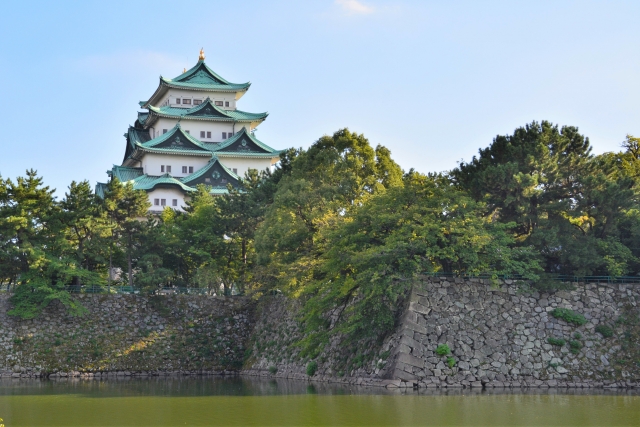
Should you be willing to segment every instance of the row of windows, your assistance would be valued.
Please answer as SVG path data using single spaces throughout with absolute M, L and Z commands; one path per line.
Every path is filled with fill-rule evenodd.
M 161 199 L 155 198 L 154 201 L 154 205 L 157 206 L 166 206 L 166 199 Z M 177 207 L 178 205 L 178 199 L 172 199 L 172 205 L 173 207 Z
M 193 173 L 194 171 L 194 167 L 192 166 L 182 166 L 182 173 Z M 171 173 L 171 165 L 161 165 L 161 172 L 165 173 L 163 172 Z
M 176 98 L 175 100 L 175 104 L 182 105 L 190 105 L 192 104 L 192 100 L 188 98 L 182 98 L 184 99 Z M 214 101 L 215 106 L 221 106 L 228 107 L 230 106 L 230 102 L 228 101 Z M 198 105 L 202 104 L 203 101 L 198 99 L 194 99 L 193 101 L 193 105 Z
M 212 136 L 212 132 L 208 131 L 200 131 L 200 138 L 205 138 L 210 139 Z M 233 136 L 235 134 L 232 132 L 222 132 L 222 140 L 227 139 Z M 163 129 L 163 134 L 166 134 L 168 131 L 168 129 Z M 186 134 L 190 134 L 190 130 L 185 130 Z

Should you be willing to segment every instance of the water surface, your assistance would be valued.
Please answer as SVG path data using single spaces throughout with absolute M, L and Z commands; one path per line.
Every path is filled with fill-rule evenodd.
M 124 380 L 66 380 L 60 381 L 0 380 L 0 415 L 6 427 L 67 426 L 640 426 L 640 395 L 636 392 L 596 392 L 541 390 L 510 392 L 457 390 L 453 391 L 388 391 L 384 389 L 318 385 L 298 381 L 207 378 L 153 378 Z

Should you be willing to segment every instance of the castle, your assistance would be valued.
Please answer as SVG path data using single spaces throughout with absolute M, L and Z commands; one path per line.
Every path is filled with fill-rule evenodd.
M 139 103 L 144 112 L 138 112 L 137 119 L 124 135 L 126 139 L 126 147 L 123 161 L 107 172 L 111 179 L 116 178 L 125 183 L 131 182 L 133 187 L 147 192 L 152 211 L 158 212 L 167 207 L 182 210 L 191 193 L 195 191 L 198 184 L 205 184 L 213 195 L 227 194 L 229 185 L 236 187 L 248 169 L 265 170 L 279 160 L 280 151 L 273 149 L 256 138 L 253 131 L 266 119 L 268 113 L 250 113 L 236 109 L 237 102 L 249 89 L 250 83 L 231 83 L 217 74 L 205 64 L 205 51 L 201 50 L 197 64 L 174 79 L 160 77 L 159 86 L 149 99 Z M 103 196 L 107 184 L 97 183 L 96 194 Z

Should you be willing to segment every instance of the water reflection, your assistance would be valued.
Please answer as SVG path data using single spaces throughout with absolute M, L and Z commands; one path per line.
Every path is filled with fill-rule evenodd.
M 524 388 L 514 389 L 463 389 L 459 388 L 423 389 L 389 389 L 377 387 L 365 387 L 328 383 L 320 383 L 281 379 L 266 379 L 254 377 L 199 377 L 175 376 L 173 377 L 150 377 L 144 378 L 134 377 L 94 378 L 19 379 L 7 378 L 0 379 L 0 396 L 13 395 L 72 394 L 88 397 L 168 396 L 253 396 L 317 394 L 322 395 L 401 395 L 426 396 L 528 395 L 567 395 L 640 396 L 640 389 L 581 389 L 573 388 L 551 389 Z

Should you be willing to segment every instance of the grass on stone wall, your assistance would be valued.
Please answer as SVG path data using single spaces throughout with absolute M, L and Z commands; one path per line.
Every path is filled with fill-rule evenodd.
M 561 319 L 568 323 L 573 324 L 577 326 L 581 326 L 587 323 L 587 319 L 581 314 L 577 312 L 567 308 L 556 308 L 550 312 L 551 315 L 556 318 Z

